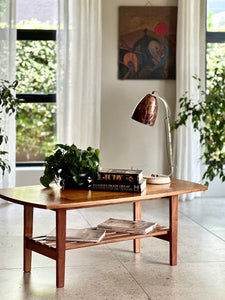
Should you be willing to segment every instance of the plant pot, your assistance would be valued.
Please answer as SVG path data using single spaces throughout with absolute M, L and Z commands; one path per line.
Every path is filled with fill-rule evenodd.
M 88 190 L 91 186 L 90 182 L 89 181 L 89 177 L 88 173 L 83 172 L 82 174 L 81 172 L 78 182 L 76 182 L 71 178 L 65 181 L 63 189 L 77 189 Z

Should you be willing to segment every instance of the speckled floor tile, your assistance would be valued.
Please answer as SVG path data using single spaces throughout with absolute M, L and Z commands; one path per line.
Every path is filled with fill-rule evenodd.
M 72 299 L 127 300 L 131 299 L 168 300 L 225 300 L 225 221 L 224 217 L 225 205 L 225 198 L 216 199 L 198 198 L 192 201 L 179 202 L 178 255 L 178 265 L 171 267 L 169 263 L 169 246 L 168 242 L 154 238 L 145 239 L 141 240 L 141 253 L 133 254 L 133 241 L 124 242 L 68 251 L 66 253 L 66 270 L 65 287 L 60 289 L 55 288 L 55 261 L 33 252 L 32 269 L 31 274 L 24 274 L 22 269 L 23 243 L 22 239 L 23 229 L 23 209 L 20 205 L 0 202 L 0 252 L 1 256 L 0 265 L 0 300 Z M 69 211 L 67 215 L 67 227 L 73 227 L 80 228 L 94 226 L 110 217 L 131 219 L 133 214 L 132 204 L 118 205 Z M 158 222 L 163 225 L 169 225 L 168 212 L 168 200 L 161 199 L 142 203 L 142 219 Z M 55 212 L 34 209 L 34 235 L 43 235 L 55 227 Z

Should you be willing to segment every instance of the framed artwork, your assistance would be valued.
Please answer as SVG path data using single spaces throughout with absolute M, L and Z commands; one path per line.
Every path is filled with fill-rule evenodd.
M 128 6 L 121 6 L 119 9 L 119 79 L 175 79 L 176 75 L 176 38 L 177 16 L 177 7 L 160 7 L 148 6 L 144 7 Z

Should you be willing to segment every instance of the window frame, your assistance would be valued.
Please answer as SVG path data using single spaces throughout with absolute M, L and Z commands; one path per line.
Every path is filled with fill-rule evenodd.
M 206 44 L 211 43 L 225 43 L 225 32 L 217 32 L 207 31 L 206 29 Z
M 56 31 L 55 29 L 51 30 L 43 29 L 17 29 L 17 40 L 29 40 L 33 41 L 37 40 L 40 41 L 47 40 L 52 41 L 56 41 Z M 41 93 L 33 94 L 26 94 L 18 93 L 17 92 L 16 97 L 24 100 L 24 103 L 56 103 L 56 93 L 47 93 L 39 94 Z M 43 166 L 44 162 L 35 161 L 33 162 L 16 162 L 16 167 L 26 167 L 39 166 Z

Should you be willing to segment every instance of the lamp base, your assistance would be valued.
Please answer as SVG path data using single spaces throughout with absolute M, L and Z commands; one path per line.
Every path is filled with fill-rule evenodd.
M 147 184 L 169 184 L 171 181 L 170 177 L 167 175 L 156 174 L 152 174 L 149 176 L 145 176 L 143 177 L 147 180 Z

